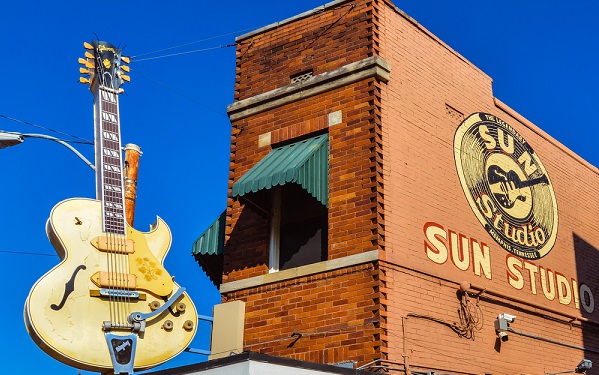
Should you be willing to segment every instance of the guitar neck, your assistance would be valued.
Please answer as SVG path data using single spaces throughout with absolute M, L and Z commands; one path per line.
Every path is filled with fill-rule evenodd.
M 119 112 L 118 94 L 113 90 L 97 84 L 94 91 L 95 105 L 95 118 L 96 160 L 97 170 L 96 174 L 97 196 L 102 203 L 103 232 L 124 235 L 126 230 L 126 221 L 124 207 L 124 189 L 123 184 L 121 142 Z
M 546 176 L 544 174 L 543 176 L 526 181 L 521 182 L 519 187 L 521 188 L 524 187 L 528 187 L 533 186 L 540 183 L 544 183 L 547 184 L 548 182 L 548 180 Z

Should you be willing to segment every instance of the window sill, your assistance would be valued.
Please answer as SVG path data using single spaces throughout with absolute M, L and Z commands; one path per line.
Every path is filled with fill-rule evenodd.
M 379 250 L 373 250 L 363 253 L 336 259 L 320 262 L 299 267 L 276 272 L 269 273 L 264 275 L 252 277 L 246 279 L 229 282 L 221 284 L 220 289 L 221 294 L 242 290 L 301 277 L 339 269 L 378 260 L 379 258 Z

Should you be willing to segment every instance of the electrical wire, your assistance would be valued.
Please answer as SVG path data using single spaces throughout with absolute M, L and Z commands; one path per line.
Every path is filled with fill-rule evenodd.
M 476 303 L 471 302 L 471 297 L 468 296 L 468 293 L 463 293 L 460 297 L 460 308 L 458 311 L 460 322 L 459 324 L 455 323 L 428 315 L 415 313 L 408 313 L 407 316 L 433 321 L 446 326 L 450 328 L 461 337 L 474 340 L 475 336 L 475 331 L 480 331 L 483 327 L 483 314 L 480 306 L 478 296 L 476 299 Z
M 58 255 L 56 254 L 50 254 L 38 253 L 30 252 L 14 251 L 0 250 L 0 253 L 14 254 L 17 255 L 26 255 L 45 256 L 50 256 L 54 257 Z
M 131 63 L 152 60 L 159 59 L 176 56 L 194 53 L 202 52 L 219 49 L 230 47 L 234 47 L 238 44 L 235 43 L 231 44 L 222 45 L 214 47 L 210 47 L 202 49 L 181 52 L 164 55 L 145 58 L 142 59 L 132 60 Z
M 311 338 L 309 337 L 320 335 L 326 335 L 332 333 L 340 333 L 346 330 L 363 327 L 371 324 L 380 323 L 380 319 L 367 319 L 363 324 L 348 325 L 341 327 L 323 331 L 319 331 L 309 332 L 304 333 L 295 331 L 289 336 L 287 336 L 271 340 L 244 345 L 244 349 L 249 347 L 262 346 L 268 344 L 280 342 L 285 341 L 291 341 L 295 342 L 303 337 Z
M 446 351 L 441 351 L 434 349 L 429 346 L 422 345 L 419 341 L 410 338 L 406 338 L 410 343 L 429 352 L 439 355 L 439 358 L 446 358 L 448 357 L 467 365 L 471 365 L 477 367 L 481 365 L 480 361 L 477 361 L 475 357 L 471 361 L 466 359 L 460 356 L 453 356 L 450 352 Z M 494 374 L 509 375 L 509 373 L 504 372 L 494 369 L 493 372 Z M 401 337 L 401 335 L 392 333 L 387 330 L 387 332 L 390 336 Z M 423 368 L 427 368 L 427 366 L 417 365 L 414 367 Z M 454 371 L 457 373 L 465 373 L 462 371 Z
M 171 91 L 199 105 L 204 108 L 223 116 L 228 117 L 226 113 L 210 107 L 206 105 L 200 101 L 181 92 L 168 86 L 165 84 L 143 73 L 136 69 L 131 69 L 132 72 L 139 75 L 144 78 L 153 82 L 158 85 Z
M 84 144 L 93 144 L 93 141 L 77 136 L 67 133 L 53 129 L 49 128 L 29 122 L 4 115 L 0 113 L 0 117 L 4 118 L 8 120 L 24 124 L 38 128 L 42 129 L 59 134 L 77 139 L 78 139 L 86 143 L 82 143 Z M 65 142 L 80 143 L 78 142 L 66 140 L 62 140 Z
M 216 39 L 227 36 L 239 34 L 248 31 L 257 29 L 259 27 L 252 27 L 220 35 L 199 40 L 183 44 L 174 46 L 153 51 L 135 55 L 130 57 L 132 59 L 137 59 L 138 57 L 166 51 L 183 47 L 199 43 Z M 136 61 L 141 61 L 140 59 Z

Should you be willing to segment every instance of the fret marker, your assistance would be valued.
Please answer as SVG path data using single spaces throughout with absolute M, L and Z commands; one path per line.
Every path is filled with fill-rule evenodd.
M 115 103 L 115 95 L 111 93 L 105 91 L 101 91 L 102 97 L 103 99 L 108 101 L 112 103 Z
M 118 141 L 118 138 L 116 134 L 107 131 L 103 131 L 103 133 L 104 139 L 116 141 Z
M 117 158 L 119 157 L 119 153 L 118 152 L 114 150 L 108 149 L 104 148 L 106 149 L 103 149 L 104 154 L 108 156 L 113 156 L 111 157 Z
M 102 116 L 104 120 L 109 121 L 115 123 L 117 123 L 117 119 L 115 115 L 111 113 L 102 112 Z

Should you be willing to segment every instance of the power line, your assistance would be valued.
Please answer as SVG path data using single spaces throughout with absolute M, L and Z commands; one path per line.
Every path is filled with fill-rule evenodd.
M 230 47 L 238 45 L 235 43 L 232 44 L 229 44 L 201 49 L 170 54 L 152 57 L 145 58 L 132 61 L 133 62 L 138 62 L 159 59 L 169 57 L 194 53 L 202 52 L 206 51 L 213 50 Z
M 58 255 L 56 254 L 52 254 L 38 253 L 30 252 L 12 251 L 0 250 L 0 253 L 14 254 L 17 255 L 25 255 L 44 256 L 49 256 L 54 257 Z
M 212 40 L 231 35 L 243 33 L 243 32 L 256 29 L 258 27 L 249 28 L 228 33 L 217 36 L 207 38 L 179 45 L 161 49 L 154 51 L 144 53 L 132 56 L 131 55 L 131 59 L 136 59 L 141 56 L 144 56 L 165 51 L 179 48 L 195 44 L 207 41 Z M 141 61 L 140 59 L 136 61 Z
M 223 112 L 208 106 L 198 100 L 187 95 L 177 90 L 172 88 L 161 82 L 147 75 L 142 73 L 138 70 L 131 69 L 131 71 L 169 90 L 175 93 L 184 97 L 189 100 L 194 102 L 204 108 L 223 116 L 227 117 L 227 115 Z
M 42 129 L 59 134 L 77 139 L 78 139 L 85 142 L 84 144 L 93 144 L 93 142 L 87 139 L 70 134 L 64 132 L 49 128 L 29 122 L 11 117 L 1 114 L 0 113 L 0 117 L 4 118 L 8 120 L 24 124 L 38 128 Z M 81 143 L 79 142 L 64 140 L 66 142 Z

